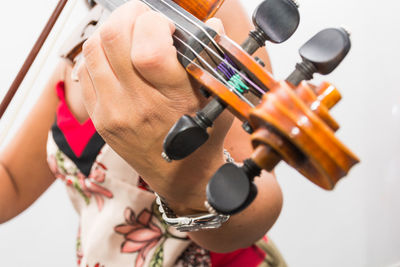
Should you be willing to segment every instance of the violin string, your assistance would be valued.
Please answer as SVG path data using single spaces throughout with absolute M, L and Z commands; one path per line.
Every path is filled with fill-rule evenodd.
M 196 21 L 191 19 L 191 18 L 186 16 L 180 11 L 174 7 L 166 1 L 164 0 L 160 0 L 183 18 L 195 26 L 205 34 L 207 38 L 211 41 L 215 48 L 217 49 L 221 56 L 224 55 L 224 52 L 216 42 L 212 36 L 200 25 Z M 140 0 L 142 1 L 149 5 L 150 6 L 147 0 Z M 151 6 L 153 9 L 155 8 Z
M 248 83 L 256 90 L 261 94 L 265 94 L 265 91 L 263 90 L 246 76 L 246 75 L 242 73 L 227 60 L 223 58 L 206 44 L 202 41 L 196 36 L 179 24 L 175 22 L 174 22 L 176 26 L 193 38 L 206 50 L 207 54 L 209 52 L 219 59 L 222 63 L 230 68 L 244 80 Z M 145 1 L 147 0 L 141 0 L 144 2 L 148 5 L 153 9 L 161 13 L 162 12 L 150 4 Z M 191 21 L 191 20 L 188 22 L 191 22 L 197 27 L 201 30 L 207 32 L 197 23 Z M 215 43 L 215 41 L 211 36 L 207 34 L 207 38 L 209 38 L 211 42 Z M 182 13 L 175 9 L 177 13 L 185 18 L 187 18 Z M 212 57 L 210 55 L 210 58 L 214 61 Z M 162 3 L 166 1 L 162 0 Z
M 223 51 L 208 32 L 198 23 L 194 20 L 184 14 L 178 9 L 177 9 L 165 0 L 161 0 L 162 4 L 163 3 L 183 18 L 192 24 L 205 34 L 207 38 L 211 41 L 220 54 L 221 56 L 225 53 Z M 150 3 L 146 0 L 139 0 L 142 2 L 146 4 L 146 5 L 159 12 L 162 13 L 161 11 L 157 9 L 154 5 Z M 114 7 L 114 9 L 120 5 L 118 4 L 114 4 L 116 3 L 112 0 L 111 1 L 111 3 Z M 116 0 L 119 2 L 125 3 L 129 1 L 130 0 Z
M 174 22 L 175 25 L 187 34 L 192 37 L 204 48 L 206 52 L 214 63 L 215 63 L 216 66 L 219 63 L 215 62 L 214 57 L 218 58 L 219 60 L 232 69 L 237 73 L 239 73 L 239 69 L 238 71 L 230 62 L 228 62 L 202 41 L 182 26 L 176 22 Z M 215 41 L 199 24 L 192 20 L 188 18 L 181 12 L 163 0 L 161 1 L 164 3 L 185 19 L 187 20 L 206 34 L 206 36 L 217 48 L 218 49 L 222 51 L 221 49 Z M 140 0 L 143 2 L 151 8 L 156 11 L 160 13 L 162 13 L 159 9 L 150 3 L 149 3 L 145 0 Z M 119 2 L 123 2 L 119 4 L 114 4 L 116 3 L 112 0 L 111 3 L 114 9 L 118 7 L 118 5 L 120 5 L 127 2 L 126 0 L 116 0 Z M 243 75 L 242 78 L 246 80 L 247 77 Z M 211 56 L 209 52 L 210 52 L 215 56 L 213 57 Z M 221 53 L 225 56 L 226 56 L 223 52 Z
M 174 35 L 173 34 L 173 38 L 177 40 L 191 50 L 191 51 L 196 57 L 197 58 L 207 66 L 209 70 L 208 72 L 213 72 L 215 76 L 217 76 L 221 82 L 223 82 L 226 87 L 232 92 L 235 92 L 241 99 L 252 107 L 254 107 L 254 105 L 248 100 L 233 86 L 219 73 L 203 58 L 191 47 L 178 37 Z M 178 53 L 190 62 L 197 65 L 199 67 L 196 63 L 178 50 L 177 51 Z
M 191 23 L 196 27 L 202 31 L 206 36 L 213 44 L 215 48 L 219 51 L 220 55 L 224 55 L 224 53 L 217 43 L 215 41 L 206 30 L 199 25 L 199 24 L 187 17 L 181 12 L 163 0 L 161 2 L 165 3 L 165 4 L 183 18 Z M 161 11 L 145 0 L 139 0 L 141 1 L 154 10 L 160 13 L 162 13 Z M 113 6 L 113 10 L 114 9 L 119 5 L 123 5 L 122 4 L 127 2 L 130 0 L 119 0 L 119 2 L 123 2 L 119 4 L 112 4 L 113 3 L 115 2 L 111 1 L 111 5 Z M 206 52 L 209 57 L 213 62 L 216 66 L 218 64 L 215 60 L 209 53 L 210 52 L 206 50 Z M 175 25 L 178 25 L 178 23 L 174 22 Z M 183 26 L 179 28 L 183 29 Z M 201 45 L 204 47 L 203 43 Z M 202 41 L 197 40 L 200 42 Z
M 195 57 L 208 67 L 209 71 L 207 72 L 212 72 L 220 81 L 224 83 L 227 88 L 232 92 L 236 93 L 241 99 L 250 105 L 252 105 L 237 89 L 233 86 L 218 72 L 199 54 L 189 45 L 178 37 L 174 35 L 173 34 L 173 38 L 178 41 L 189 49 Z M 194 61 L 193 60 L 189 60 L 189 62 L 193 63 Z M 187 59 L 186 55 L 185 58 Z
M 222 62 L 230 68 L 234 70 L 236 73 L 240 75 L 240 77 L 250 84 L 258 91 L 262 94 L 266 92 L 263 90 L 257 85 L 250 80 L 247 76 L 242 73 L 228 61 L 224 58 L 223 58 L 207 45 L 196 36 L 189 31 L 178 23 L 174 22 L 175 25 L 183 31 L 187 33 L 190 37 L 194 38 L 204 49 L 212 54 Z M 180 15 L 206 34 L 206 37 L 216 46 L 220 49 L 218 44 L 216 44 L 215 40 L 197 23 L 194 21 L 188 18 L 182 13 L 181 12 L 170 5 L 163 0 L 160 0 L 163 2 L 173 9 Z M 145 0 L 140 0 L 156 11 L 162 13 L 162 12 L 152 5 L 150 4 Z M 222 54 L 225 56 L 225 53 Z
M 206 70 L 197 63 L 185 55 L 181 52 L 177 50 L 177 53 L 183 57 L 187 60 L 200 69 L 201 69 L 207 72 Z M 255 106 L 245 98 L 240 93 L 236 93 L 240 98 L 244 98 L 244 101 L 252 108 L 256 107 Z M 225 85 L 229 84 L 224 80 Z M 230 85 L 226 87 L 232 87 L 231 85 Z M 233 87 L 234 90 L 236 91 L 237 90 Z
M 175 22 L 174 23 L 175 25 L 191 37 L 195 39 L 206 51 L 208 51 L 221 61 L 224 64 L 230 68 L 244 80 L 249 84 L 256 90 L 262 94 L 266 93 L 265 92 L 265 91 L 260 88 L 259 86 L 249 79 L 246 75 L 241 72 L 229 62 L 225 59 L 223 58 L 206 44 L 189 31 L 179 24 Z M 148 5 L 148 6 L 154 10 L 159 12 L 162 13 L 161 11 L 145 0 L 140 0 L 143 2 Z M 111 6 L 112 4 L 115 10 L 120 4 L 114 4 L 113 0 L 111 0 Z M 201 26 L 196 23 L 193 24 L 201 30 L 203 30 Z M 175 9 L 177 13 L 185 18 L 184 14 Z M 210 41 L 214 41 L 212 37 L 207 34 L 208 35 L 210 39 Z M 120 0 L 124 3 L 128 2 L 125 0 Z M 160 1 L 164 2 L 166 1 L 162 0 Z

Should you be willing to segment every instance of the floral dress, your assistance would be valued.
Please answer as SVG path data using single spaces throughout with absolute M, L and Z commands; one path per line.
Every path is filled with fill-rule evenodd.
M 69 109 L 65 101 L 64 82 L 59 82 L 56 87 L 57 93 L 60 100 L 55 121 L 49 133 L 47 148 L 49 166 L 56 177 L 64 182 L 69 196 L 75 209 L 80 216 L 80 225 L 77 238 L 77 260 L 78 266 L 92 267 L 133 266 L 131 267 L 152 266 L 269 266 L 265 264 L 272 259 L 263 249 L 263 245 L 268 244 L 263 240 L 261 245 L 256 245 L 230 253 L 222 254 L 209 252 L 193 243 L 185 233 L 181 233 L 164 223 L 156 207 L 154 195 L 136 171 L 129 166 L 111 147 L 107 145 L 96 131 L 90 119 L 83 123 L 78 122 Z

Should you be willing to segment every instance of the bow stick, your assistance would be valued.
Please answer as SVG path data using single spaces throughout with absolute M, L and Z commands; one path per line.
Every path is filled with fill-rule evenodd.
M 24 63 L 10 87 L 8 91 L 0 105 L 0 120 L 2 117 L 16 93 L 19 87 L 37 56 L 58 18 L 65 6 L 68 0 L 60 0 L 36 42 L 31 50 Z

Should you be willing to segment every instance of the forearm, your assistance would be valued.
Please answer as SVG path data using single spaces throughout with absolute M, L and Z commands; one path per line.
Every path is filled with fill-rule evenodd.
M 18 132 L 5 148 L 0 154 L 0 223 L 7 221 L 17 215 L 32 204 L 50 185 L 55 179 L 49 168 L 46 158 L 46 144 L 48 132 L 54 120 L 54 115 L 58 102 L 55 90 L 55 84 L 63 77 L 60 73 L 64 72 L 61 64 L 53 74 L 38 101 L 29 114 L 30 114 L 22 124 Z
M 7 170 L 0 161 L 0 223 L 4 222 L 15 216 L 18 212 L 14 207 L 16 202 L 18 193 L 17 188 L 15 182 L 10 176 Z
M 280 213 L 282 205 L 282 195 L 275 179 L 272 175 L 265 173 L 261 179 L 257 178 L 261 184 L 258 185 L 259 192 L 254 202 L 247 208 L 239 214 L 231 216 L 230 219 L 219 228 L 215 229 L 189 233 L 190 238 L 201 246 L 211 251 L 223 253 L 250 246 L 265 235 L 267 231 L 271 228 L 277 219 Z
M 278 218 L 282 205 L 282 193 L 274 175 L 263 171 L 262 175 L 255 180 L 258 191 L 257 197 L 250 206 L 238 214 L 231 216 L 230 219 L 219 228 L 211 230 L 204 230 L 196 232 L 189 232 L 190 238 L 201 246 L 212 251 L 219 252 L 227 252 L 249 246 L 264 236 Z M 195 180 L 187 182 L 193 186 L 184 185 L 187 181 L 181 177 L 179 186 L 183 186 L 188 189 L 179 191 L 177 186 L 173 186 L 178 191 L 164 191 L 164 198 L 169 207 L 179 216 L 203 213 L 207 213 L 204 203 L 206 199 L 206 185 L 208 180 L 223 163 L 223 156 L 214 155 L 215 162 L 210 162 L 209 168 L 200 167 L 208 165 L 200 165 L 195 169 L 188 167 L 188 173 L 183 176 L 192 178 Z M 195 183 L 192 181 L 200 181 L 202 182 Z M 197 157 L 201 153 L 197 153 Z
M 54 177 L 51 173 L 47 164 L 44 150 L 45 148 L 43 140 L 34 139 L 35 135 L 31 132 L 31 136 L 19 134 L 7 148 L 0 157 L 0 223 L 6 222 L 16 216 L 32 204 L 50 185 L 54 181 Z M 43 146 L 43 153 L 33 149 L 25 149 L 21 147 L 33 147 L 35 142 Z M 22 138 L 27 146 L 18 146 Z

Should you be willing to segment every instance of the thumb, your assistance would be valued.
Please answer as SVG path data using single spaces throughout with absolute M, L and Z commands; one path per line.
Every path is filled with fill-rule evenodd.
M 224 27 L 221 20 L 217 18 L 209 18 L 211 19 L 207 20 L 206 25 L 208 26 L 218 33 L 218 35 L 225 35 L 225 32 Z

